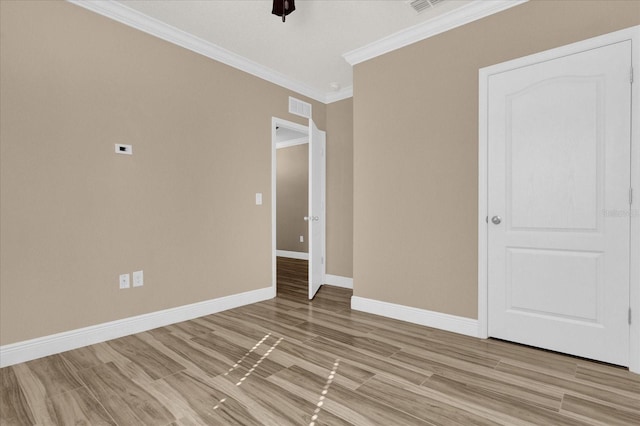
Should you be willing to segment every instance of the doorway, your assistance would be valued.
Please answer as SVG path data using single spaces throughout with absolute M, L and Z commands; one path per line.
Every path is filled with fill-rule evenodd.
M 325 267 L 326 227 L 325 223 L 326 175 L 326 135 L 316 127 L 314 122 L 309 118 L 309 127 L 274 117 L 272 121 L 272 275 L 274 294 L 277 290 L 278 264 L 278 254 L 297 259 L 307 260 L 308 299 L 312 299 L 325 280 Z M 290 177 L 294 181 L 287 184 L 291 197 L 302 198 L 306 197 L 306 206 L 297 199 L 284 199 L 278 192 L 278 174 L 282 175 L 281 166 L 287 166 L 284 162 L 285 157 L 289 163 L 288 166 L 294 175 Z M 283 211 L 277 212 L 284 202 L 288 203 L 287 218 L 282 218 Z M 292 227 L 283 232 L 282 226 Z M 305 164 L 307 178 L 303 176 Z M 306 185 L 306 193 L 301 189 Z M 281 150 L 289 150 L 286 154 Z M 280 157 L 282 164 L 278 163 Z
M 638 29 L 618 32 L 480 70 L 481 100 L 480 129 L 479 319 L 481 337 L 494 337 L 625 366 L 638 372 L 640 359 L 638 326 L 631 321 L 631 312 L 638 309 L 638 278 L 631 259 L 638 257 L 634 232 L 638 218 L 633 216 L 632 189 L 638 173 L 632 178 L 633 149 L 639 141 L 632 134 L 632 103 L 637 104 L 637 89 L 632 90 L 632 38 L 638 38 Z

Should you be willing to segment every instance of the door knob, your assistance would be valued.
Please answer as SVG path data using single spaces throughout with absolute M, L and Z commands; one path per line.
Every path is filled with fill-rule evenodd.
M 310 219 L 310 217 L 309 216 L 305 216 L 304 219 L 304 221 L 309 221 Z
M 501 219 L 502 220 L 500 216 L 493 216 L 491 220 L 493 224 L 497 225 L 501 223 Z

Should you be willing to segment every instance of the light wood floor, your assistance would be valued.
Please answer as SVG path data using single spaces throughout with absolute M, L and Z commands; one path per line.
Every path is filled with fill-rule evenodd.
M 640 378 L 623 369 L 504 342 L 471 338 L 353 311 L 349 307 L 350 290 L 324 286 L 311 303 L 306 300 L 306 262 L 279 258 L 279 285 L 276 299 L 1 369 L 0 424 L 5 425 L 23 424 L 200 425 L 355 425 L 500 424 L 577 425 L 581 424 L 640 425 Z

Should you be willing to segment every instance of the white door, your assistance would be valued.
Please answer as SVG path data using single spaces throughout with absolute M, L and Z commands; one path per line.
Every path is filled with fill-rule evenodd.
M 631 122 L 631 41 L 624 41 L 491 75 L 488 84 L 488 328 L 490 336 L 621 365 L 629 365 L 629 306 L 630 218 L 622 213 L 629 210 Z
M 309 281 L 309 299 L 313 299 L 316 293 L 324 282 L 325 276 L 325 222 L 326 156 L 326 134 L 318 129 L 313 121 L 309 118 L 309 214 L 306 218 L 308 222 L 308 235 L 309 257 L 308 267 Z

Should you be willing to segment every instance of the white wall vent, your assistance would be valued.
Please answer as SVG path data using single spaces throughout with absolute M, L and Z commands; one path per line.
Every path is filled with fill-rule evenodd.
M 444 2 L 446 0 L 414 0 L 409 2 L 410 6 L 418 13 L 420 13 L 430 8 L 435 6 L 440 3 Z
M 308 103 L 292 97 L 289 97 L 289 113 L 307 118 L 312 118 L 312 105 Z

